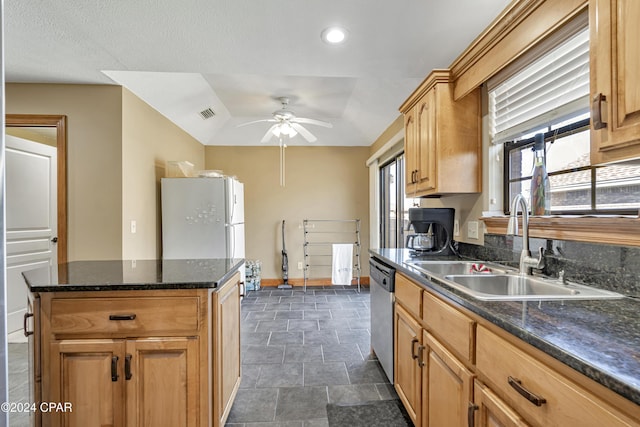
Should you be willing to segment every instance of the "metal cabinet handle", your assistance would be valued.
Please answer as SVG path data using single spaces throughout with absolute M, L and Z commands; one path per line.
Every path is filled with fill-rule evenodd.
M 24 314 L 23 323 L 23 332 L 25 337 L 29 337 L 29 336 L 34 334 L 34 331 L 30 331 L 29 332 L 27 323 L 29 318 L 34 316 L 34 314 L 32 313 L 26 313 Z
M 411 343 L 411 351 L 412 359 L 417 359 L 418 356 L 417 355 L 415 352 L 415 343 L 416 345 L 419 341 L 418 339 L 414 338 Z
M 129 380 L 132 378 L 131 367 L 131 363 L 132 355 L 130 354 L 126 354 L 125 359 L 125 380 Z
M 112 382 L 116 382 L 118 379 L 117 368 L 118 356 L 113 356 L 111 362 L 111 378 Z
M 424 367 L 425 365 L 423 357 L 425 346 L 422 346 L 422 345 L 418 347 L 418 366 L 420 367 Z
M 602 105 L 605 100 L 606 102 L 606 96 L 600 93 L 593 98 L 592 105 L 592 118 L 593 126 L 594 130 L 602 129 L 607 127 L 607 123 L 602 120 Z
M 531 392 L 522 386 L 521 380 L 508 376 L 508 382 L 511 387 L 515 389 L 518 393 L 524 397 L 532 403 L 537 406 L 541 406 L 546 403 L 546 399 Z
M 468 427 L 474 427 L 475 423 L 475 411 L 479 409 L 479 406 L 473 403 L 474 402 L 469 402 L 468 409 Z
M 119 315 L 113 314 L 109 316 L 109 320 L 118 321 L 136 320 L 136 314 L 121 314 Z

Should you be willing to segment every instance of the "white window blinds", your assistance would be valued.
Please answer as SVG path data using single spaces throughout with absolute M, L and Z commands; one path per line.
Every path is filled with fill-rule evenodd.
M 566 119 L 573 115 L 582 114 L 589 111 L 589 28 L 584 28 L 508 78 L 489 89 L 489 109 L 491 120 L 491 134 L 493 143 L 502 143 L 538 129 Z

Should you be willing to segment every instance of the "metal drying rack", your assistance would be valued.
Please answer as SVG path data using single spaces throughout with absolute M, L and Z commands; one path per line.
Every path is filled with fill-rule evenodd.
M 360 219 L 336 220 L 317 220 L 303 219 L 304 241 L 304 290 L 306 293 L 307 282 L 312 271 L 313 270 L 331 271 L 332 254 L 331 250 L 333 244 L 342 243 L 353 243 L 354 247 L 353 254 L 353 277 L 357 282 L 357 289 L 360 293 L 361 262 L 360 223 Z

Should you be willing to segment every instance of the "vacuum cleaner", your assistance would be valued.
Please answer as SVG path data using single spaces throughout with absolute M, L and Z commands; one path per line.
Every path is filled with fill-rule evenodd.
M 285 242 L 285 219 L 282 222 L 282 265 L 283 279 L 283 283 L 278 286 L 279 289 L 290 289 L 293 287 L 288 282 L 288 256 L 286 251 Z

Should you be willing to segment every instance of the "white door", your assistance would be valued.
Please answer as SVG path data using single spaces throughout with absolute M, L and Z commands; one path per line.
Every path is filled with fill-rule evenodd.
M 35 268 L 51 266 L 57 264 L 56 238 L 57 234 L 57 148 L 8 135 L 5 135 L 6 141 L 5 157 L 6 161 L 6 212 L 7 278 L 7 331 L 11 333 L 22 328 L 27 306 L 27 290 L 21 272 Z

